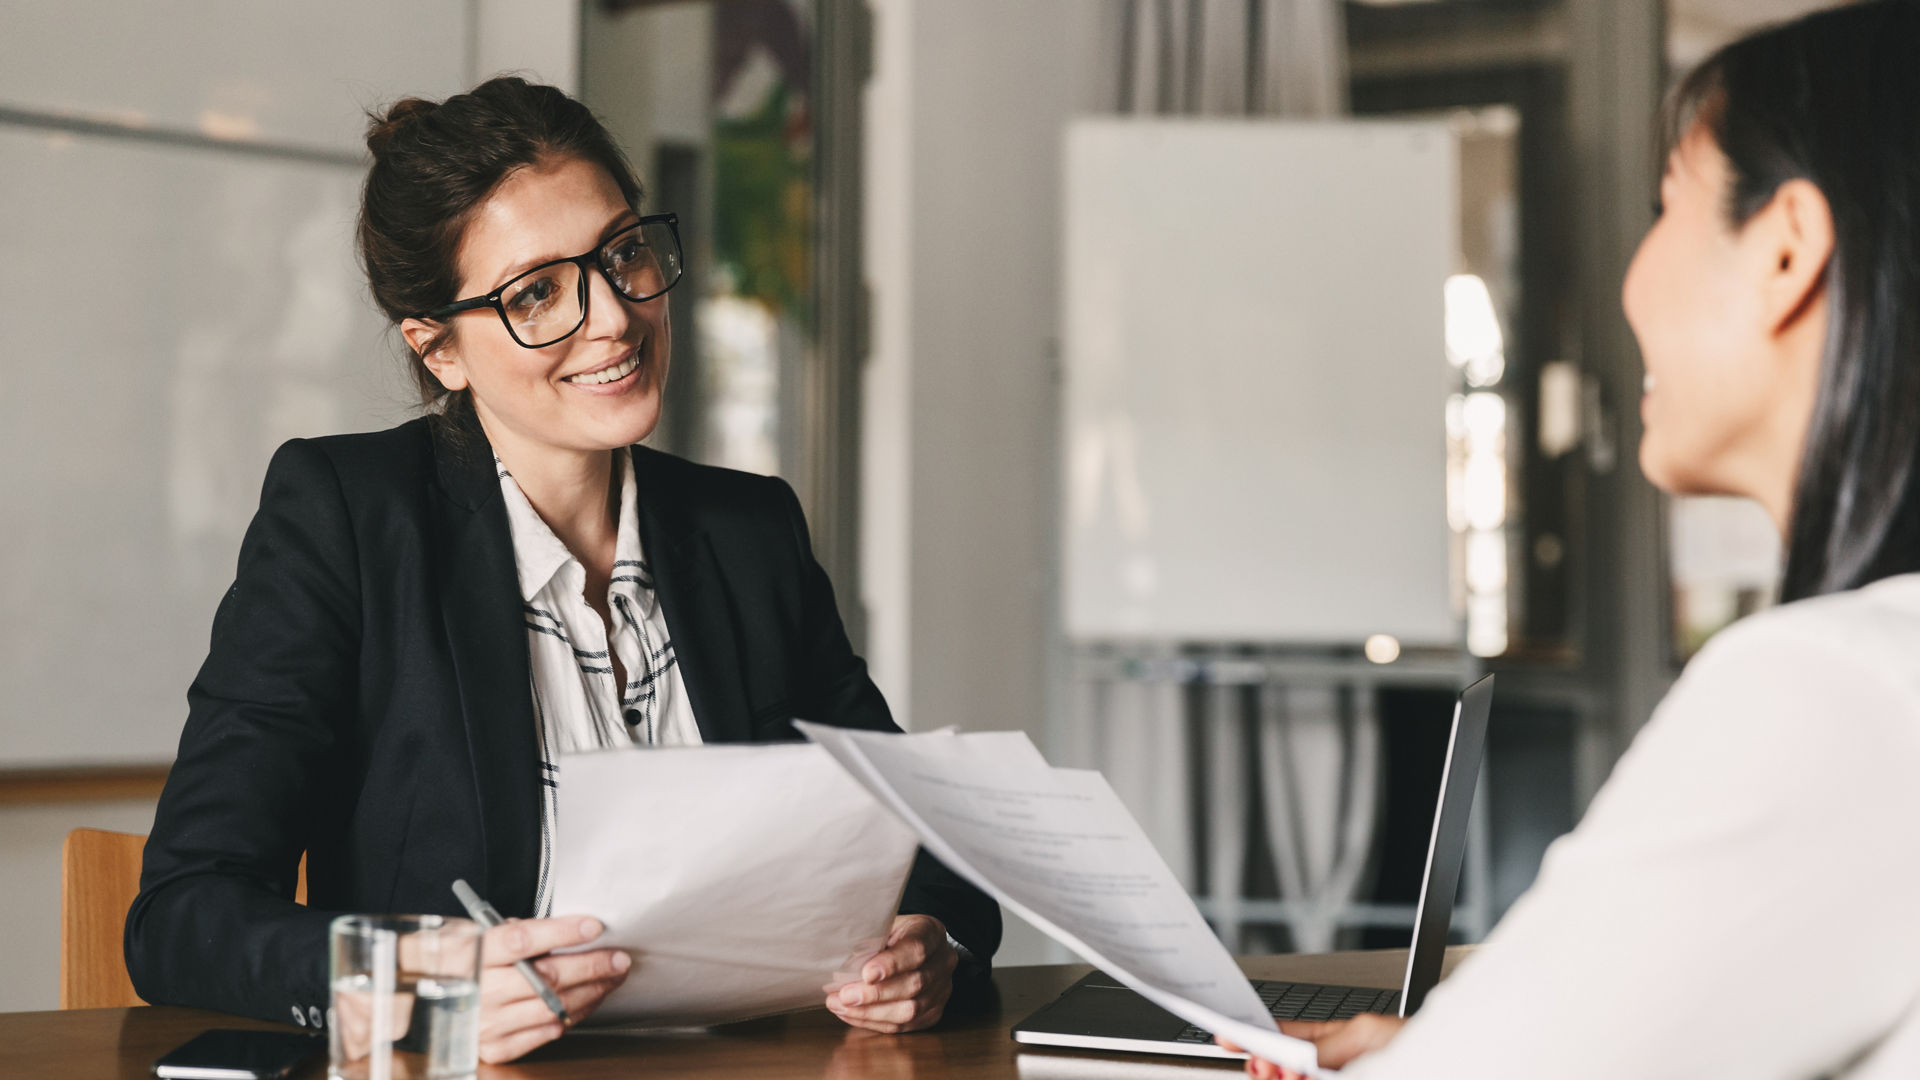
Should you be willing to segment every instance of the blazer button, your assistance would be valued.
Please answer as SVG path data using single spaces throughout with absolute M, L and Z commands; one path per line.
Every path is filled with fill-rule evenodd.
M 321 1011 L 317 1005 L 309 1006 L 309 1017 L 312 1028 L 318 1029 L 323 1026 L 323 1017 Z
M 307 1024 L 306 1017 L 299 1006 L 296 1004 L 290 1007 L 295 1023 L 303 1027 Z

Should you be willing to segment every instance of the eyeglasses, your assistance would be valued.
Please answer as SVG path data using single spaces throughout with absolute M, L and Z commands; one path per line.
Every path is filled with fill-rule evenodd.
M 649 215 L 614 235 L 594 250 L 573 257 L 557 259 L 521 273 L 487 295 L 457 301 L 416 317 L 437 320 L 468 310 L 493 308 L 516 343 L 525 348 L 542 348 L 568 338 L 585 323 L 588 301 L 588 267 L 597 270 L 617 293 L 636 303 L 663 295 L 675 285 L 684 271 L 675 213 Z

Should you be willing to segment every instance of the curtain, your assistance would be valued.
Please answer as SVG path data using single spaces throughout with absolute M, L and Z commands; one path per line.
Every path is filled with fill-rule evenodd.
M 1123 15 L 1118 111 L 1130 114 L 1252 115 L 1311 118 L 1341 115 L 1347 110 L 1345 25 L 1340 0 L 1126 0 Z

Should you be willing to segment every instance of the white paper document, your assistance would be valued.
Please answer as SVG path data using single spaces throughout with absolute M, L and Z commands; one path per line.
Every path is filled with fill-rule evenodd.
M 829 987 L 854 980 L 859 964 L 878 950 L 890 926 L 917 847 L 913 833 L 817 745 L 796 744 L 616 750 L 562 756 L 551 867 L 553 914 L 597 916 L 608 929 L 590 948 L 618 947 L 634 957 L 632 972 L 590 1021 L 654 1027 L 704 1025 L 822 1005 Z
M 1050 767 L 1023 733 L 897 735 L 851 731 L 803 722 L 796 724 L 807 737 L 824 748 L 915 830 L 921 844 L 950 867 L 1060 942 L 1166 1010 L 1294 1071 L 1324 1077 L 1312 1044 L 1282 1035 L 1247 980 L 1132 816 L 1099 773 Z

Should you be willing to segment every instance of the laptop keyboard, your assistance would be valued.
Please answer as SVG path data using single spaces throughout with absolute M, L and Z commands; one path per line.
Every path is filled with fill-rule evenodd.
M 1320 1021 L 1351 1018 L 1362 1013 L 1392 1014 L 1397 1011 L 1401 991 L 1394 990 L 1301 984 L 1273 981 L 1254 981 L 1253 987 L 1275 1020 Z M 1174 1039 L 1182 1043 L 1209 1043 L 1214 1037 L 1203 1029 L 1190 1025 Z

